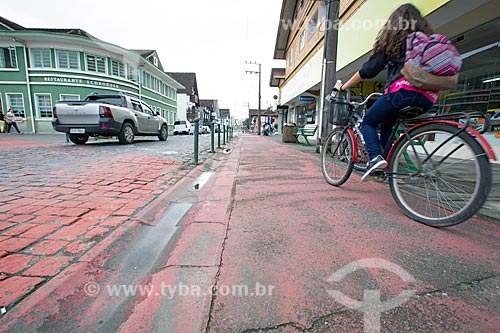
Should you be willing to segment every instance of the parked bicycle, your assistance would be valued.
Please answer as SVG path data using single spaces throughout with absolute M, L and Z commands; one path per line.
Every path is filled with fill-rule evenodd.
M 474 215 L 482 206 L 489 194 L 492 178 L 490 160 L 496 160 L 495 154 L 489 144 L 478 131 L 469 126 L 470 118 L 484 116 L 480 113 L 457 113 L 441 115 L 427 114 L 420 108 L 408 107 L 401 110 L 390 137 L 398 137 L 393 144 L 389 143 L 383 150 L 383 156 L 389 163 L 383 171 L 377 171 L 372 175 L 381 180 L 388 180 L 393 198 L 406 215 L 419 222 L 436 227 L 443 227 L 455 225 L 465 221 Z M 322 173 L 329 184 L 339 186 L 346 182 L 354 169 L 365 172 L 368 160 L 360 127 L 368 100 L 382 94 L 374 93 L 361 102 L 351 101 L 349 92 L 342 98 L 332 93 L 332 102 L 329 122 L 336 126 L 324 142 L 321 154 Z M 465 123 L 459 122 L 458 119 L 466 119 Z

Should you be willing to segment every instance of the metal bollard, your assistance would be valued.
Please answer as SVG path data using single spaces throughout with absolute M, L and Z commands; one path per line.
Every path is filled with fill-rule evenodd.
M 221 134 L 220 124 L 217 124 L 218 132 L 217 130 L 218 134 L 218 149 L 222 148 L 221 147 L 221 142 L 220 138 L 221 140 L 220 135 L 221 137 L 220 133 Z
M 215 149 L 214 144 L 215 138 L 214 134 L 215 135 L 214 131 L 215 127 L 213 122 L 212 121 L 210 126 L 211 136 L 211 153 L 215 153 Z
M 198 165 L 199 151 L 199 120 L 197 117 L 194 121 L 194 164 L 197 165 Z
M 226 125 L 223 125 L 223 145 L 226 145 Z

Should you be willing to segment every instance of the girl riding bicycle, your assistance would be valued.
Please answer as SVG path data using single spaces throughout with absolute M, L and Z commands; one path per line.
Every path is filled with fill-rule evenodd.
M 366 149 L 370 160 L 367 170 L 361 179 L 362 181 L 375 170 L 384 168 L 388 165 L 381 153 L 381 147 L 385 147 L 393 139 L 390 134 L 397 118 L 398 111 L 407 106 L 419 107 L 428 111 L 438 99 L 439 90 L 423 90 L 415 88 L 405 79 L 401 71 L 405 61 L 406 37 L 411 32 L 420 31 L 428 35 L 433 33 L 431 27 L 415 6 L 411 4 L 404 4 L 394 11 L 390 16 L 388 20 L 379 32 L 373 47 L 373 51 L 368 61 L 363 64 L 360 70 L 345 83 L 338 81 L 334 88 L 339 91 L 348 89 L 365 79 L 373 78 L 387 66 L 387 78 L 384 93 L 369 109 L 363 120 L 361 129 L 365 142 Z M 377 131 L 377 126 L 380 126 L 380 140 Z

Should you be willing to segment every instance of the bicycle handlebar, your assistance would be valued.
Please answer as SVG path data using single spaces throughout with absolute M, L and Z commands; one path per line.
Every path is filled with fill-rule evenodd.
M 350 89 L 347 90 L 346 98 L 346 102 L 351 105 L 357 107 L 365 105 L 370 99 L 376 96 L 380 96 L 383 94 L 381 93 L 375 92 L 370 94 L 364 101 L 360 102 L 351 101 L 350 96 L 351 98 Z M 326 100 L 330 102 L 332 100 L 336 97 L 339 92 L 338 90 L 334 88 L 330 94 L 326 97 Z

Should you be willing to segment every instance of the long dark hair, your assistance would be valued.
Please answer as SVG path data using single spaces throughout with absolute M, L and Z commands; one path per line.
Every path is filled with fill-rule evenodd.
M 398 59 L 404 56 L 406 48 L 406 37 L 410 32 L 419 31 L 432 35 L 433 31 L 426 19 L 421 14 L 419 10 L 413 5 L 408 3 L 403 5 L 402 5 L 391 14 L 387 21 L 379 32 L 373 47 L 373 54 L 383 52 L 391 59 Z

